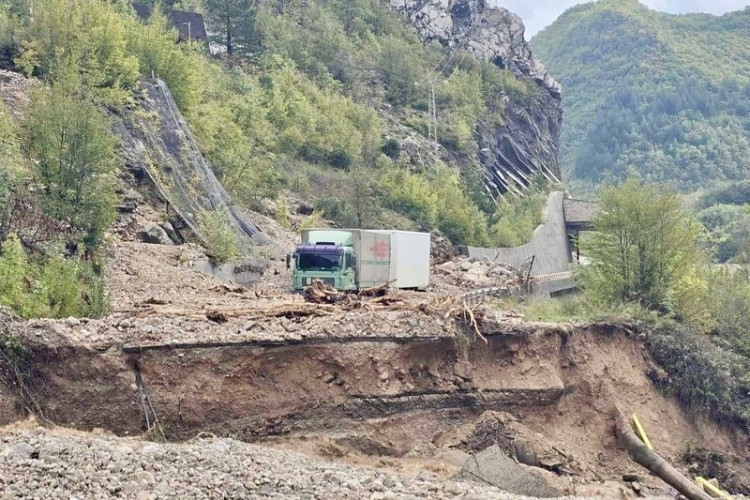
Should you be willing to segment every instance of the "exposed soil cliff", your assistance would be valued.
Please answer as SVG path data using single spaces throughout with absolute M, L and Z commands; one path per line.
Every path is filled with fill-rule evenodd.
M 621 480 L 624 474 L 640 474 L 642 486 L 657 494 L 665 487 L 641 472 L 618 446 L 613 431 L 613 409 L 638 413 L 659 453 L 680 465 L 689 444 L 722 454 L 722 468 L 713 470 L 738 491 L 748 491 L 747 437 L 686 414 L 674 400 L 657 392 L 646 373 L 655 368 L 639 336 L 624 328 L 601 325 L 564 326 L 508 322 L 500 317 L 486 319 L 483 326 L 488 342 L 465 340 L 458 332 L 437 338 L 353 338 L 346 342 L 321 342 L 315 339 L 287 345 L 249 344 L 219 347 L 164 348 L 123 352 L 117 345 L 92 349 L 71 341 L 64 330 L 14 325 L 33 357 L 33 398 L 49 420 L 82 429 L 104 428 L 120 435 L 139 434 L 157 418 L 168 439 L 188 439 L 203 431 L 250 441 L 263 441 L 357 463 L 368 463 L 366 457 L 387 457 L 397 469 L 415 460 L 425 460 L 448 474 L 457 470 L 454 458 L 498 444 L 520 462 L 550 472 L 548 480 L 564 491 L 582 493 L 592 482 Z M 8 408 L 0 414 L 5 422 L 21 416 Z M 13 394 L 12 388 L 5 386 L 2 393 Z

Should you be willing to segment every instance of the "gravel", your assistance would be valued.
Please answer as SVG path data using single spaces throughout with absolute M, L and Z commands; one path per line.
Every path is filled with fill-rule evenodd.
M 210 438 L 181 443 L 154 443 L 135 438 L 120 438 L 101 433 L 81 433 L 73 431 L 36 428 L 29 430 L 12 430 L 0 435 L 0 498 L 64 498 L 69 499 L 121 497 L 140 499 L 175 498 L 350 498 L 389 499 L 434 498 L 499 499 L 521 498 L 484 484 L 441 479 L 431 474 L 419 474 L 416 479 L 370 468 L 350 466 L 317 460 L 289 451 L 267 448 L 230 439 Z

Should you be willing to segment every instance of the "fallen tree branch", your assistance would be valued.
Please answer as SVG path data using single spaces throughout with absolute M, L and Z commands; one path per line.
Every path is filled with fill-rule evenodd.
M 711 497 L 656 453 L 648 448 L 635 434 L 625 416 L 619 410 L 614 410 L 615 424 L 614 431 L 619 444 L 626 449 L 633 460 L 647 469 L 673 487 L 690 500 L 711 500 Z
M 368 296 L 370 297 L 379 295 L 386 292 L 389 288 L 391 284 L 395 282 L 395 280 L 390 280 L 380 285 L 368 288 L 364 288 L 359 290 L 358 295 L 360 297 L 364 297 Z

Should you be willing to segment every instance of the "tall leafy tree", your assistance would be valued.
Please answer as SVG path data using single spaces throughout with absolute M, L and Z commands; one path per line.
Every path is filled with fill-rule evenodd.
M 115 199 L 113 181 L 116 141 L 109 131 L 104 116 L 81 89 L 74 76 L 70 75 L 49 88 L 36 90 L 32 96 L 32 103 L 25 126 L 26 149 L 32 161 L 33 174 L 41 189 L 40 202 L 48 215 L 67 222 L 84 234 L 84 243 L 93 248 L 100 243 L 104 231 L 113 219 Z
M 683 211 L 680 198 L 653 185 L 640 186 L 633 178 L 621 185 L 604 189 L 601 195 L 601 209 L 593 222 L 593 233 L 582 241 L 582 248 L 592 263 L 581 271 L 584 290 L 595 299 L 611 303 L 636 302 L 649 309 L 674 312 L 683 315 L 693 315 L 696 311 L 691 309 L 705 287 L 698 276 L 697 267 L 702 258 L 696 244 L 699 226 Z

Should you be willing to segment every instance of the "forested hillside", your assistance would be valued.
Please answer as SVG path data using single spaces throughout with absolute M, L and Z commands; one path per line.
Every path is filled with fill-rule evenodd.
M 285 219 L 282 189 L 313 203 L 323 216 L 345 226 L 439 229 L 455 243 L 492 243 L 496 206 L 484 187 L 475 130 L 480 120 L 484 125 L 502 123 L 507 104 L 533 103 L 537 89 L 532 81 L 461 51 L 454 58 L 439 44 L 424 46 L 407 22 L 378 1 L 360 0 L 237 2 L 190 2 L 182 7 L 205 13 L 209 29 L 226 52 L 218 58 L 210 56 L 206 44 L 180 43 L 158 8 L 147 24 L 140 21 L 129 3 L 98 0 L 46 0 L 32 4 L 23 0 L 0 2 L 0 66 L 48 81 L 47 92 L 113 109 L 131 102 L 140 78 L 154 75 L 166 80 L 212 166 L 230 192 L 247 207 Z M 24 122 L 14 132 L 26 160 L 35 159 Z M 428 129 L 430 82 L 437 80 L 433 96 L 439 117 L 437 131 Z M 427 141 L 431 133 L 440 143 Z M 99 124 L 107 124 L 100 112 Z
M 531 43 L 535 54 L 563 86 L 564 122 L 561 137 L 561 166 L 568 179 L 578 186 L 611 182 L 635 172 L 644 180 L 666 182 L 681 190 L 700 188 L 714 181 L 733 181 L 747 178 L 750 171 L 750 8 L 718 17 L 703 14 L 673 15 L 652 11 L 633 0 L 602 0 L 570 8 L 550 26 L 535 36 Z

